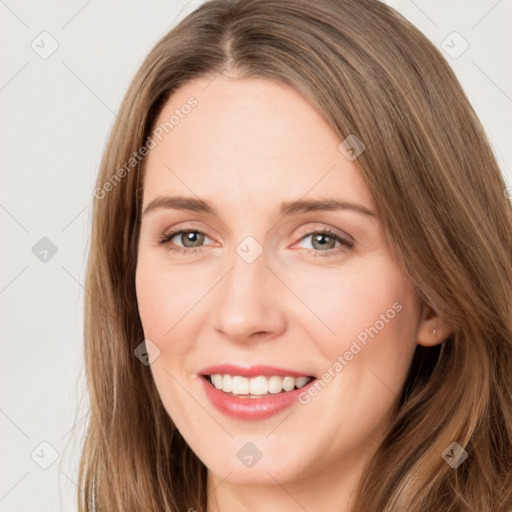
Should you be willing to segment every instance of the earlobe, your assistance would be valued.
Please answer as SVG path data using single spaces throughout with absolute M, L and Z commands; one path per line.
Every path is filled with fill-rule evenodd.
M 447 335 L 447 330 L 437 314 L 431 307 L 425 304 L 422 313 L 422 318 L 419 325 L 417 335 L 417 344 L 427 347 L 438 345 L 446 339 Z

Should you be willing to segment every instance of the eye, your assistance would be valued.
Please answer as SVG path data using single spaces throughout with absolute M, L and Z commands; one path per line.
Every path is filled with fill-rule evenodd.
M 158 240 L 159 244 L 164 245 L 170 250 L 180 253 L 188 254 L 198 252 L 204 247 L 201 245 L 207 237 L 206 234 L 196 229 L 190 229 L 186 229 L 176 230 L 166 234 Z M 171 241 L 175 238 L 184 245 L 180 247 Z
M 321 229 L 315 229 L 311 232 L 309 232 L 301 238 L 301 241 L 311 237 L 311 243 L 314 249 L 320 248 L 320 250 L 313 251 L 312 255 L 315 257 L 325 257 L 337 255 L 340 251 L 343 252 L 352 249 L 354 246 L 354 242 L 344 237 L 338 233 L 328 228 Z M 341 245 L 337 247 L 334 247 L 337 241 Z
M 314 250 L 311 254 L 315 257 L 335 256 L 340 252 L 351 250 L 354 246 L 354 242 L 344 237 L 338 233 L 327 228 L 315 229 L 307 233 L 301 237 L 300 242 L 312 236 L 311 242 Z M 204 247 L 203 242 L 208 238 L 206 234 L 194 228 L 187 228 L 173 231 L 162 236 L 158 241 L 160 245 L 167 246 L 168 249 L 182 254 L 192 254 L 201 251 Z M 175 237 L 182 244 L 181 246 L 172 241 Z M 341 244 L 335 248 L 336 243 Z

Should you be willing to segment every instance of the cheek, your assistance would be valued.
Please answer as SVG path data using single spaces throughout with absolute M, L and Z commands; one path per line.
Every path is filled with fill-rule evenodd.
M 135 283 L 139 314 L 145 338 L 150 340 L 157 346 L 158 356 L 151 365 L 151 370 L 163 399 L 169 403 L 173 393 L 180 394 L 180 387 L 171 377 L 175 377 L 180 382 L 194 378 L 197 361 L 192 356 L 198 352 L 199 332 L 204 324 L 199 318 L 203 319 L 212 305 L 208 292 L 218 278 L 215 274 L 212 279 L 207 268 L 192 272 L 176 265 L 172 266 L 161 257 L 153 256 L 148 251 L 139 258 L 135 279 Z
M 403 278 L 396 267 L 386 255 L 372 260 L 365 265 L 340 267 L 340 269 L 328 269 L 312 274 L 305 271 L 295 290 L 297 295 L 302 298 L 316 317 L 309 315 L 311 339 L 315 339 L 313 328 L 316 329 L 316 339 L 321 338 L 324 355 L 332 358 L 349 349 L 352 341 L 357 340 L 361 346 L 369 345 L 369 340 L 382 340 L 383 345 L 392 340 L 395 344 L 403 340 L 409 340 L 413 333 L 414 322 L 418 320 L 415 316 L 413 290 Z
M 328 331 L 317 321 L 301 324 L 301 328 L 308 331 L 309 338 L 316 341 L 315 353 L 321 352 L 322 360 L 317 391 L 310 390 L 301 397 L 301 403 L 306 406 L 309 417 L 324 417 L 328 434 L 323 439 L 327 451 L 329 443 L 355 445 L 371 437 L 373 432 L 387 422 L 395 400 L 399 397 L 415 348 L 415 336 L 419 315 L 416 295 L 395 266 L 383 258 L 361 271 L 352 270 L 338 274 L 332 273 L 330 282 L 320 280 L 321 287 L 310 288 L 311 283 L 303 282 L 302 294 L 308 289 L 307 302 L 315 305 L 315 312 L 334 333 Z
M 323 322 L 301 320 L 301 329 L 308 332 L 308 338 L 316 341 L 315 353 L 320 354 L 322 362 L 319 366 L 322 372 L 321 380 L 328 382 L 326 392 L 322 391 L 323 396 L 344 408 L 351 403 L 352 413 L 351 420 L 367 418 L 368 425 L 387 415 L 394 399 L 398 398 L 415 350 L 415 338 L 420 313 L 414 288 L 405 280 L 394 263 L 385 255 L 360 268 L 346 267 L 338 272 L 331 271 L 328 279 L 316 274 L 314 287 L 311 279 L 302 280 L 299 292 L 312 307 L 316 315 Z M 320 409 L 315 413 L 321 414 L 321 399 L 312 407 Z M 333 416 L 332 425 L 338 421 Z M 312 397 L 304 397 L 305 403 Z
M 185 316 L 193 303 L 198 301 L 194 297 L 200 290 L 194 293 L 194 288 L 185 284 L 191 280 L 184 277 L 184 273 L 164 267 L 157 261 L 144 255 L 139 258 L 135 279 L 135 283 L 139 313 L 146 339 L 150 339 L 158 348 L 158 357 L 154 358 L 150 368 L 159 394 L 166 411 L 178 427 L 185 425 L 189 421 L 200 421 L 203 412 L 183 389 L 183 385 L 190 376 L 192 369 L 187 366 L 187 356 L 193 348 L 189 338 L 183 330 L 188 318 Z
M 199 278 L 196 282 L 189 276 L 185 276 L 183 271 L 163 266 L 161 262 L 148 258 L 142 257 L 139 261 L 137 268 L 135 280 L 137 298 L 139 313 L 146 337 L 164 340 L 172 336 L 171 330 L 199 299 L 202 288 L 198 286 Z
M 139 267 L 136 276 L 136 291 L 140 318 L 144 329 L 145 336 L 151 338 L 153 337 L 158 338 L 162 336 L 170 326 L 169 312 L 172 311 L 172 290 L 165 286 L 165 282 L 157 274 L 146 267 Z

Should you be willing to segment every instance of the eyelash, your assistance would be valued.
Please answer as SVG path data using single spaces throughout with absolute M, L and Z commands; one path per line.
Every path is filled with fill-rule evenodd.
M 340 242 L 342 246 L 324 251 L 320 251 L 312 249 L 313 253 L 313 257 L 329 257 L 337 255 L 341 251 L 346 251 L 351 249 L 355 246 L 353 242 L 341 236 L 329 228 L 318 230 L 314 229 L 314 230 L 303 235 L 299 241 L 301 241 L 309 236 L 319 234 L 324 234 L 330 236 L 336 241 Z M 159 245 L 167 245 L 168 249 L 180 254 L 193 254 L 201 251 L 204 247 L 204 246 L 193 248 L 184 248 L 179 246 L 171 245 L 169 241 L 178 234 L 189 233 L 199 233 L 208 236 L 198 229 L 185 227 L 181 229 L 173 231 L 160 237 L 158 241 Z

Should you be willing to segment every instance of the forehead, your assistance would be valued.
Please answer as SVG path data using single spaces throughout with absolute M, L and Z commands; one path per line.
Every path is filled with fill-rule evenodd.
M 342 199 L 357 199 L 370 208 L 374 207 L 374 201 L 355 163 L 347 159 L 338 149 L 342 139 L 304 98 L 290 87 L 277 81 L 259 78 L 233 79 L 221 76 L 200 79 L 186 83 L 171 96 L 158 117 L 152 137 L 156 145 L 149 152 L 146 162 L 144 186 L 145 204 L 154 196 L 166 193 L 193 193 L 205 198 L 218 198 L 233 202 L 238 198 L 247 205 L 262 202 L 280 202 L 287 198 L 296 199 L 305 195 L 340 195 Z

